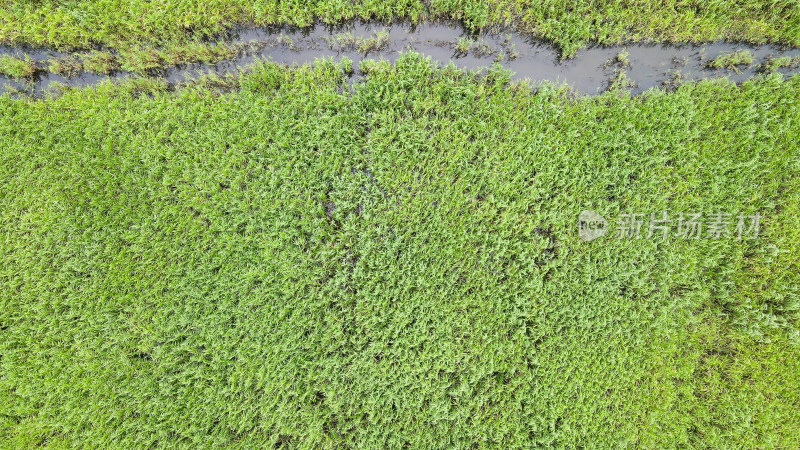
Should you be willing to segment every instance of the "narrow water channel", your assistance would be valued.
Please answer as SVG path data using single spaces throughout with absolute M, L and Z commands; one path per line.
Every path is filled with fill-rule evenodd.
M 635 43 L 615 46 L 594 46 L 582 49 L 573 58 L 561 60 L 556 48 L 513 31 L 495 31 L 476 35 L 455 24 L 433 23 L 414 26 L 407 24 L 354 23 L 335 27 L 322 25 L 306 28 L 242 28 L 231 31 L 223 40 L 230 44 L 251 44 L 235 58 L 215 64 L 192 64 L 165 68 L 159 75 L 174 83 L 179 83 L 209 72 L 232 73 L 244 70 L 258 59 L 266 59 L 289 65 L 311 63 L 317 58 L 329 56 L 337 60 L 346 56 L 355 62 L 355 68 L 364 59 L 396 60 L 402 51 L 413 50 L 430 57 L 440 65 L 451 63 L 466 69 L 476 69 L 490 66 L 496 62 L 515 73 L 513 78 L 564 84 L 583 94 L 595 94 L 604 91 L 623 69 L 632 93 L 637 94 L 651 88 L 680 81 L 727 77 L 734 82 L 740 82 L 758 75 L 770 59 L 785 56 L 800 59 L 800 49 L 766 45 L 756 46 L 738 43 L 721 42 L 698 45 L 668 45 Z M 42 71 L 31 81 L 25 82 L 0 76 L 1 90 L 18 89 L 41 94 L 55 81 L 70 86 L 92 85 L 106 79 L 136 76 L 123 70 L 106 75 L 83 73 L 70 77 Z M 753 57 L 753 63 L 732 68 L 710 69 L 708 63 L 721 55 L 737 51 L 749 51 Z M 27 55 L 38 63 L 66 54 L 48 50 L 0 46 L 0 54 L 19 56 Z M 796 66 L 776 69 L 786 76 L 800 72 Z

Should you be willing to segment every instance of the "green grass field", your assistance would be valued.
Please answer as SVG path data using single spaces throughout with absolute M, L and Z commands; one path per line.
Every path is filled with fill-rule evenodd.
M 347 83 L 348 64 L 328 61 L 290 71 L 266 62 L 220 91 L 210 82 L 172 92 L 156 81 L 68 91 L 48 101 L 0 98 L 0 437 L 3 447 L 136 447 L 439 448 L 591 447 L 796 448 L 800 443 L 800 271 L 800 77 L 773 75 L 739 86 L 723 81 L 685 84 L 673 92 L 654 91 L 635 97 L 616 91 L 580 99 L 557 87 L 508 84 L 508 74 L 496 69 L 480 76 L 450 68 L 436 69 L 416 54 L 406 54 L 397 64 L 365 63 L 366 79 L 351 89 Z M 614 218 L 627 211 L 760 212 L 763 217 L 759 239 L 578 239 L 577 217 L 586 208 Z M 200 27 L 253 13 L 212 4 L 207 15 L 186 17 Z M 56 3 L 44 2 L 38 13 L 45 21 L 57 17 Z M 48 40 L 65 42 L 81 31 L 68 26 Z M 4 5 L 6 13 L 34 10 L 22 2 Z M 163 25 L 150 31 L 170 35 L 175 29 Z
M 153 53 L 153 47 L 179 48 L 183 53 L 188 42 L 222 33 L 239 24 L 308 26 L 319 20 L 329 23 L 360 19 L 423 21 L 433 19 L 458 20 L 473 31 L 492 26 L 509 26 L 552 42 L 560 48 L 564 56 L 571 56 L 588 42 L 617 43 L 623 40 L 685 42 L 707 41 L 724 39 L 759 43 L 772 41 L 800 46 L 800 8 L 795 0 L 718 0 L 713 2 L 694 0 L 586 1 L 547 1 L 494 0 L 490 2 L 451 0 L 401 0 L 354 2 L 336 0 L 314 1 L 252 1 L 232 0 L 161 2 L 138 0 L 98 0 L 86 1 L 26 0 L 0 2 L 0 43 L 33 44 L 66 48 L 99 45 L 115 48 L 126 54 Z

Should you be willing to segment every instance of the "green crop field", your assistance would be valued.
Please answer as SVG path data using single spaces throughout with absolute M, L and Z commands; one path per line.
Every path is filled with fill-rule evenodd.
M 509 74 L 498 68 L 479 74 L 435 67 L 419 54 L 407 53 L 396 63 L 364 62 L 365 78 L 350 86 L 350 63 L 327 60 L 290 70 L 265 61 L 237 79 L 207 80 L 175 90 L 160 81 L 135 80 L 67 91 L 46 100 L 0 97 L 0 445 L 5 448 L 217 448 L 531 448 L 797 448 L 800 444 L 800 76 L 769 75 L 737 86 L 725 80 L 694 83 L 633 97 L 617 88 L 596 97 L 576 97 L 566 89 L 509 82 Z M 234 19 L 281 21 L 294 12 L 322 13 L 333 18 L 424 9 L 415 3 L 284 5 L 266 14 L 262 4 L 234 7 L 218 1 L 179 22 L 170 19 L 184 7 L 131 10 L 81 14 L 108 3 L 4 2 L 2 36 L 56 44 L 93 39 L 111 43 L 145 32 L 166 38 L 189 26 L 205 32 Z M 578 214 L 591 209 L 610 219 L 613 232 L 624 213 L 732 213 L 761 214 L 757 236 L 617 238 L 613 233 L 586 243 L 578 238 Z M 491 9 L 436 2 L 430 8 L 490 21 L 557 8 L 583 40 L 610 26 L 614 37 L 632 18 L 600 8 L 610 19 L 599 26 L 578 7 L 548 6 Z M 753 1 L 729 14 L 756 12 L 735 27 L 764 26 L 761 36 L 791 39 L 797 8 Z M 723 36 L 710 6 L 697 6 L 685 30 Z M 685 17 L 665 9 L 637 28 L 663 35 L 667 22 Z M 120 25 L 133 17 L 142 17 L 143 29 Z M 574 34 L 553 29 L 542 34 L 560 39 Z
M 0 448 L 352 448 L 356 449 L 565 448 L 800 448 L 800 52 L 800 6 L 796 0 L 539 1 L 497 0 L 284 1 L 0 0 Z M 591 97 L 552 82 L 566 78 L 566 67 L 586 68 L 584 81 L 605 80 L 606 92 Z M 411 50 L 416 38 L 430 40 L 431 53 L 469 61 L 485 56 L 484 69 L 465 71 Z M 299 60 L 317 51 L 357 51 L 362 60 L 319 58 L 312 64 L 277 65 L 269 50 Z M 716 43 L 700 50 L 642 52 L 639 43 Z M 529 64 L 538 81 L 518 81 L 501 63 Z M 314 25 L 318 33 L 298 47 L 285 31 Z M 534 57 L 540 42 L 551 45 L 552 73 Z M 408 32 L 441 21 L 450 38 Z M 370 52 L 405 48 L 393 64 Z M 619 45 L 590 56 L 578 51 L 594 44 Z M 375 28 L 336 28 L 363 19 Z M 261 40 L 237 39 L 237 29 L 252 32 Z M 694 81 L 701 73 L 735 79 Z M 197 76 L 181 72 L 188 63 L 200 68 Z
M 796 0 L 657 0 L 626 1 L 550 0 L 532 2 L 516 0 L 495 0 L 488 2 L 450 0 L 398 0 L 361 2 L 336 0 L 314 1 L 300 0 L 292 1 L 192 0 L 174 1 L 120 0 L 65 1 L 59 0 L 0 1 L 0 43 L 49 45 L 61 48 L 87 48 L 93 45 L 108 46 L 127 54 L 152 53 L 154 47 L 180 48 L 179 53 L 184 53 L 189 42 L 218 35 L 239 24 L 308 26 L 318 21 L 333 24 L 355 19 L 402 20 L 417 22 L 434 19 L 457 20 L 474 31 L 494 26 L 508 26 L 555 43 L 565 56 L 570 56 L 589 42 L 614 43 L 626 40 L 643 41 L 693 42 L 725 39 L 758 43 L 771 42 L 800 45 L 800 8 Z M 200 51 L 193 47 L 188 51 Z

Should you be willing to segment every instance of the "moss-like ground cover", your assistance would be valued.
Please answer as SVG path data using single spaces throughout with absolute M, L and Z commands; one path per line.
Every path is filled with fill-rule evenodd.
M 654 91 L 635 98 L 618 92 L 576 99 L 558 88 L 511 85 L 501 70 L 479 77 L 452 69 L 439 70 L 410 53 L 395 65 L 367 63 L 368 78 L 350 89 L 347 64 L 325 62 L 291 71 L 264 63 L 225 94 L 203 86 L 168 93 L 132 84 L 68 91 L 53 100 L 29 101 L 0 96 L 0 439 L 4 446 L 185 447 L 279 445 L 287 447 L 442 448 L 542 446 L 704 447 L 796 447 L 800 439 L 800 364 L 798 360 L 798 256 L 800 252 L 800 76 L 783 81 L 779 74 L 738 86 L 723 81 L 685 84 L 673 92 Z M 759 239 L 578 239 L 577 216 L 585 208 L 616 218 L 623 212 L 740 211 L 763 215 Z
M 710 2 L 677 0 L 657 1 L 570 1 L 552 0 L 532 2 L 516 0 L 496 0 L 488 2 L 445 0 L 402 0 L 354 2 L 336 0 L 314 1 L 249 1 L 235 0 L 160 2 L 137 0 L 99 0 L 87 1 L 28 0 L 0 2 L 0 43 L 25 43 L 63 48 L 101 45 L 129 53 L 138 51 L 152 53 L 148 46 L 184 48 L 187 42 L 221 33 L 238 24 L 308 26 L 319 20 L 329 23 L 360 19 L 423 21 L 441 19 L 458 20 L 473 30 L 494 26 L 511 26 L 555 43 L 569 57 L 588 42 L 617 43 L 622 40 L 649 40 L 679 42 L 691 42 L 727 39 L 758 43 L 777 42 L 800 46 L 800 9 L 795 0 L 722 0 Z

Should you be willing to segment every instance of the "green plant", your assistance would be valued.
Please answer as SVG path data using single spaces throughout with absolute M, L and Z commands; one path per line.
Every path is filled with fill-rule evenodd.
M 20 79 L 31 79 L 38 70 L 37 64 L 27 54 L 23 58 L 6 55 L 0 55 L 0 74 L 13 78 Z
M 83 68 L 88 72 L 100 74 L 109 74 L 119 69 L 119 63 L 116 58 L 112 53 L 105 51 L 94 51 L 81 55 Z
M 621 67 L 627 67 L 630 65 L 629 54 L 627 50 L 623 49 L 624 50 L 620 51 L 616 58 L 616 63 Z
M 383 29 L 374 33 L 372 37 L 364 39 L 359 39 L 356 44 L 359 52 L 365 54 L 382 50 L 386 48 L 389 42 L 389 34 L 387 30 Z
M 772 73 L 776 71 L 781 68 L 793 68 L 800 67 L 800 56 L 796 57 L 770 57 L 761 65 L 760 70 L 763 73 Z
M 609 90 L 614 91 L 625 90 L 635 86 L 635 83 L 629 78 L 625 69 L 619 68 L 615 70 L 614 75 L 609 82 Z
M 664 81 L 663 84 L 666 88 L 671 89 L 677 89 L 680 85 L 686 81 L 686 77 L 684 73 L 679 70 L 673 70 L 668 73 L 669 79 Z
M 456 53 L 461 54 L 467 54 L 472 48 L 475 44 L 474 40 L 470 38 L 461 38 L 456 42 L 455 49 Z
M 482 38 L 478 38 L 471 47 L 471 51 L 475 56 L 480 57 L 491 55 L 497 53 L 486 40 Z
M 67 56 L 65 57 L 61 57 L 50 60 L 47 67 L 50 72 L 69 78 L 76 76 L 84 69 L 81 61 L 78 57 L 72 56 Z
M 748 66 L 752 64 L 754 60 L 753 54 L 748 50 L 739 50 L 732 52 L 724 53 L 711 60 L 706 63 L 706 67 L 710 69 L 725 69 L 732 70 L 738 73 L 741 69 L 741 66 Z

